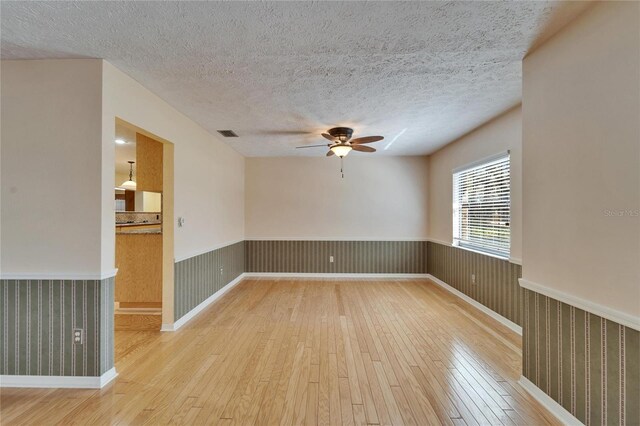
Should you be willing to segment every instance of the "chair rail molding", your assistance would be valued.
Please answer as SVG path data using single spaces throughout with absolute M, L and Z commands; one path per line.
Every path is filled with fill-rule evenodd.
M 640 317 L 625 313 L 566 293 L 520 277 L 519 282 L 521 287 L 552 298 L 564 303 L 574 306 L 588 312 L 610 320 L 629 328 L 640 331 Z
M 110 270 L 104 271 L 97 273 L 76 273 L 72 272 L 56 273 L 31 273 L 27 272 L 21 273 L 4 273 L 0 274 L 0 280 L 72 280 L 76 281 L 80 280 L 102 280 L 115 277 L 119 269 L 115 268 Z

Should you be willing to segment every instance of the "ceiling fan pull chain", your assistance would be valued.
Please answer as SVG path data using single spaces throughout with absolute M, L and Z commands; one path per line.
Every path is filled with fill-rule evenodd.
M 340 157 L 341 165 L 341 170 L 342 178 L 344 178 L 343 165 L 343 158 L 345 157 Z

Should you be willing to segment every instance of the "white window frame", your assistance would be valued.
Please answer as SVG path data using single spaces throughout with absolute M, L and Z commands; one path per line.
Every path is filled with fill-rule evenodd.
M 500 153 L 452 170 L 453 191 L 452 195 L 453 213 L 453 245 L 462 248 L 506 259 L 510 258 L 511 238 L 511 172 L 510 151 L 505 151 Z M 498 205 L 495 211 L 497 217 L 502 210 L 502 217 L 489 227 L 471 226 L 465 228 L 467 236 L 471 234 L 471 229 L 488 231 L 497 230 L 508 230 L 506 237 L 495 239 L 469 238 L 463 238 L 462 234 L 464 230 L 460 225 L 462 210 L 459 193 L 460 180 L 468 176 L 475 171 L 480 172 L 484 169 L 501 164 L 504 169 L 504 160 L 507 160 L 508 177 L 500 181 L 500 186 L 508 188 L 506 200 L 502 197 L 498 201 Z M 508 210 L 507 217 L 503 217 L 505 206 Z M 476 203 L 479 207 L 482 203 Z M 486 209 L 486 205 L 480 208 Z

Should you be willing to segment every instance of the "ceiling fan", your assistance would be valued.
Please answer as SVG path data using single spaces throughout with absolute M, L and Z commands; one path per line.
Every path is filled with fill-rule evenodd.
M 327 157 L 335 155 L 341 158 L 345 157 L 349 152 L 353 151 L 367 152 L 371 153 L 376 151 L 376 149 L 363 144 L 366 144 L 380 141 L 385 138 L 381 136 L 374 136 L 362 137 L 351 139 L 353 133 L 353 129 L 345 127 L 334 127 L 321 135 L 332 143 L 326 144 L 299 146 L 295 149 L 306 148 L 323 147 L 327 146 L 329 150 L 326 155 Z

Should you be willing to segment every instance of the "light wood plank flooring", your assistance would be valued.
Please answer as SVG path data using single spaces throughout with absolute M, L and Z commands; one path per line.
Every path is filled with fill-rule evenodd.
M 557 424 L 556 420 L 517 384 L 521 368 L 520 337 L 427 280 L 250 280 L 244 281 L 176 333 L 122 331 L 116 333 L 117 368 L 119 376 L 114 383 L 101 390 L 1 389 L 1 424 L 248 424 L 271 425 L 316 424 L 365 424 L 532 425 Z

